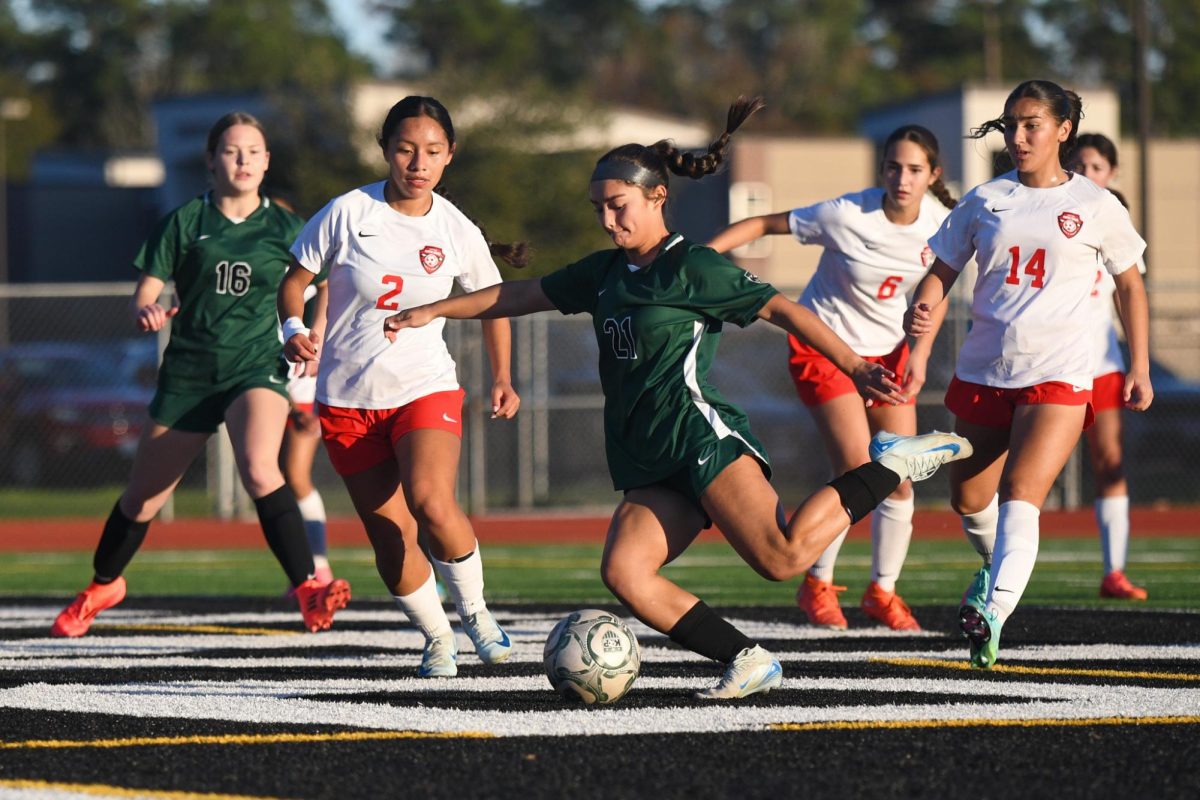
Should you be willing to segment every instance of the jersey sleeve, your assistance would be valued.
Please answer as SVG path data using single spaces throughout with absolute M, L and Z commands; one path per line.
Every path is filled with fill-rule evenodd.
M 146 241 L 141 246 L 133 261 L 133 267 L 147 275 L 167 281 L 173 277 L 175 268 L 182 256 L 184 238 L 182 230 L 182 215 L 178 209 L 169 214 L 160 221 Z
M 591 255 L 541 278 L 541 287 L 547 297 L 562 314 L 590 313 L 594 311 L 605 268 L 611 255 L 611 251 Z
M 828 200 L 805 207 L 793 209 L 789 214 L 788 219 L 789 228 L 793 236 L 800 242 L 804 244 L 815 244 L 824 246 L 830 243 L 827 234 L 829 224 L 836 216 L 836 201 Z
M 292 254 L 301 266 L 313 273 L 319 275 L 329 257 L 333 255 L 338 246 L 338 235 L 337 226 L 338 216 L 335 206 L 335 201 L 330 201 L 301 228 L 290 249 Z
M 976 253 L 975 234 L 977 213 L 980 209 L 981 202 L 977 194 L 969 193 L 948 214 L 938 230 L 927 243 L 937 258 L 959 273 Z
M 1129 213 L 1116 197 L 1110 193 L 1105 193 L 1101 200 L 1095 219 L 1104 233 L 1099 244 L 1099 256 L 1110 274 L 1116 275 L 1135 265 L 1145 273 L 1142 257 L 1146 244 L 1134 228 Z
M 501 277 L 486 240 L 478 227 L 473 224 L 465 224 L 461 234 L 456 240 L 456 244 L 460 247 L 463 269 L 456 280 L 465 293 L 489 287 L 501 282 Z
M 704 315 L 745 327 L 756 319 L 758 311 L 778 292 L 773 286 L 760 280 L 756 275 L 739 267 L 709 248 L 693 245 L 683 261 L 682 270 L 686 295 L 691 307 Z

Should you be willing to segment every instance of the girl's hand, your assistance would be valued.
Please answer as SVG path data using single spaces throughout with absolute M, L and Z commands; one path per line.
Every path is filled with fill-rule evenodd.
M 895 374 L 881 365 L 861 360 L 851 376 L 859 392 L 867 401 L 867 405 L 901 405 L 905 399 L 903 392 L 900 386 L 894 382 Z
M 905 333 L 910 336 L 919 337 L 929 332 L 932 328 L 932 310 L 927 303 L 917 303 L 912 305 L 906 310 L 903 321 Z
M 391 343 L 395 341 L 397 331 L 409 328 L 423 327 L 433 321 L 437 316 L 430 311 L 428 306 L 420 306 L 406 309 L 386 318 L 384 322 L 384 334 Z
M 492 419 L 512 419 L 516 414 L 522 401 L 508 380 L 496 380 L 491 389 L 492 410 Z
M 179 311 L 179 305 L 172 306 L 168 311 L 157 303 L 152 303 L 138 309 L 135 318 L 135 324 L 140 332 L 155 332 L 161 330 L 169 319 L 175 316 Z
M 923 358 L 910 356 L 902 380 L 903 389 L 906 401 L 910 401 L 917 396 L 927 380 L 927 361 Z
M 1130 371 L 1126 376 L 1123 396 L 1125 401 L 1125 405 L 1128 409 L 1136 411 L 1146 411 L 1152 403 L 1154 393 L 1148 373 Z
M 311 331 L 306 335 L 302 333 L 295 334 L 283 344 L 283 353 L 286 359 L 294 364 L 305 364 L 304 372 L 296 372 L 296 378 L 305 375 L 315 375 L 319 358 L 318 354 L 321 338 L 318 333 Z

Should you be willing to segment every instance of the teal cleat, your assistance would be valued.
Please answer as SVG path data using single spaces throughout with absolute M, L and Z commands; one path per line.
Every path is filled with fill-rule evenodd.
M 453 677 L 457 675 L 457 644 L 453 633 L 448 631 L 444 635 L 428 638 L 424 647 L 422 660 L 418 670 L 418 677 Z
M 961 629 L 969 641 L 970 651 L 970 663 L 972 668 L 989 669 L 996 663 L 1002 623 L 1001 624 L 995 611 L 981 611 L 973 606 L 965 605 L 961 612 Z
M 921 481 L 930 477 L 942 464 L 970 457 L 973 453 L 973 447 L 967 439 L 956 434 L 934 431 L 928 434 L 911 436 L 898 435 L 885 431 L 879 431 L 869 442 L 869 458 L 898 474 L 901 480 Z
M 714 687 L 696 692 L 694 696 L 701 700 L 717 700 L 738 699 L 760 693 L 765 694 L 781 686 L 783 673 L 779 661 L 770 653 L 756 644 L 753 648 L 745 648 L 729 663 L 720 681 Z
M 475 614 L 462 617 L 461 621 L 465 632 L 471 640 L 480 659 L 487 664 L 496 664 L 505 661 L 510 655 L 512 648 L 511 640 L 505 631 L 498 625 L 490 611 L 483 609 Z
M 990 580 L 990 566 L 984 565 L 977 571 L 962 597 L 960 604 L 959 615 L 960 625 L 963 624 L 964 614 L 967 608 L 972 608 L 981 613 L 985 610 Z

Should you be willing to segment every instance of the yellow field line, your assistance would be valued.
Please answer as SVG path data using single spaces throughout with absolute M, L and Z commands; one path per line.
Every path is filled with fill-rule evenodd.
M 1182 716 L 1178 717 L 1148 717 L 1130 718 L 1114 717 L 1071 719 L 983 719 L 904 720 L 842 721 L 799 723 L 775 723 L 768 726 L 771 730 L 792 732 L 799 731 L 859 730 L 886 729 L 928 729 L 982 727 L 1084 727 L 1106 725 L 1157 725 L 1200 724 L 1200 716 Z
M 97 784 L 60 783 L 34 780 L 0 780 L 0 788 L 59 791 L 106 797 L 160 798 L 164 800 L 273 800 L 272 798 L 256 796 L 152 790 L 120 787 Z
M 480 739 L 493 738 L 492 734 L 476 732 L 368 731 L 315 734 L 239 734 L 168 737 L 137 737 L 120 739 L 70 740 L 32 740 L 9 742 L 0 742 L 0 750 L 37 749 L 99 748 L 111 748 L 153 746 L 238 745 L 379 741 L 410 739 Z
M 1081 677 L 1174 680 L 1183 681 L 1200 681 L 1200 674 L 1190 673 L 1166 673 L 1139 671 L 1128 671 L 1105 669 L 1087 669 L 1009 665 L 1001 664 L 986 670 L 991 673 L 1071 676 Z M 936 659 L 904 658 L 873 658 L 869 662 L 903 666 L 930 667 L 964 671 L 973 670 L 966 661 L 948 661 Z
M 286 636 L 299 635 L 300 631 L 263 628 L 204 625 L 170 624 L 106 625 L 97 626 L 97 629 L 108 630 L 133 631 L 174 632 L 212 634 L 256 635 L 282 635 Z

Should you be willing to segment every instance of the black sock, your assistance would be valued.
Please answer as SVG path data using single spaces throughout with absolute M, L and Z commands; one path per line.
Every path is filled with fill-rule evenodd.
M 315 569 L 301 514 L 294 496 L 286 485 L 254 501 L 261 526 L 268 544 L 293 586 L 298 586 L 314 573 Z
M 668 634 L 670 639 L 688 650 L 725 664 L 729 663 L 743 649 L 752 647 L 756 644 L 731 624 L 712 611 L 703 601 L 698 601 L 672 628 Z
M 828 485 L 838 493 L 843 507 L 851 517 L 851 524 L 856 523 L 868 514 L 900 485 L 900 475 L 876 462 L 868 462 L 832 480 Z
M 111 583 L 119 578 L 140 547 L 147 533 L 149 522 L 137 522 L 126 517 L 121 510 L 118 500 L 107 519 L 93 559 L 94 581 L 103 584 Z

